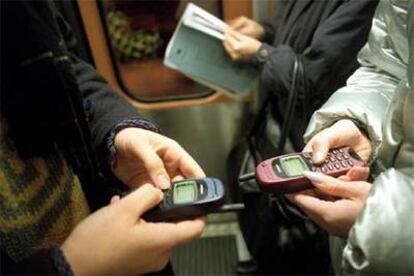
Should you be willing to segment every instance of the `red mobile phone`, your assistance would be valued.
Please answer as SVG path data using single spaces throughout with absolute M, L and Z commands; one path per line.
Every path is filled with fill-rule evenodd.
M 265 160 L 256 167 L 256 179 L 261 190 L 265 192 L 276 193 L 289 193 L 311 188 L 312 186 L 309 180 L 301 174 L 304 171 L 309 171 L 320 172 L 335 177 L 346 174 L 353 166 L 364 166 L 365 163 L 351 147 L 344 147 L 330 150 L 324 163 L 316 165 L 312 161 L 312 152 L 305 152 L 288 154 Z

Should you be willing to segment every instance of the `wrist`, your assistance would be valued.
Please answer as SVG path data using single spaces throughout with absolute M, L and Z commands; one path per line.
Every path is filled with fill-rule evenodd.
M 346 119 L 342 119 L 336 122 L 335 125 L 338 130 L 349 129 L 350 129 L 358 135 L 356 136 L 363 136 L 368 139 L 367 133 L 365 129 L 359 121 L 353 119 L 347 118 Z
M 148 120 L 144 119 L 135 119 L 131 120 L 123 120 L 112 129 L 107 138 L 106 141 L 107 158 L 110 168 L 116 168 L 117 152 L 115 140 L 118 133 L 127 128 L 138 128 L 147 130 L 152 131 L 156 133 L 160 133 L 160 130 L 155 124 Z
M 259 67 L 263 66 L 269 59 L 270 52 L 271 48 L 271 46 L 265 43 L 261 43 L 253 57 L 251 58 L 251 62 L 255 65 Z

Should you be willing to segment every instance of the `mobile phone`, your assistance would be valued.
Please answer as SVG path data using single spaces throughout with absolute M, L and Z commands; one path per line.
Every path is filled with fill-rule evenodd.
M 221 211 L 221 208 L 225 199 L 225 191 L 223 183 L 219 179 L 210 177 L 205 178 L 195 179 L 188 179 L 172 182 L 169 189 L 163 190 L 164 195 L 163 199 L 158 205 L 144 213 L 142 217 L 144 220 L 153 222 L 168 221 L 177 221 L 194 218 L 206 215 L 213 212 L 228 211 L 238 211 L 241 207 L 237 205 L 229 206 Z M 130 191 L 121 195 L 126 196 Z
M 288 193 L 295 192 L 313 187 L 310 182 L 311 181 L 302 175 L 304 171 L 320 172 L 335 177 L 346 174 L 353 166 L 365 166 L 365 163 L 351 147 L 341 147 L 329 151 L 326 160 L 321 164 L 314 164 L 312 161 L 312 152 L 305 152 L 288 154 L 268 159 L 260 163 L 256 168 L 255 176 L 260 189 L 265 192 L 274 193 Z

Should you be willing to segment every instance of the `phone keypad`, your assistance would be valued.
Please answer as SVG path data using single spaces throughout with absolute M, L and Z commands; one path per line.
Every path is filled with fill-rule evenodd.
M 316 171 L 320 171 L 324 173 L 329 173 L 351 168 L 354 164 L 350 159 L 350 158 L 349 154 L 342 149 L 336 149 L 329 152 L 327 157 L 323 164 L 317 167 L 316 166 Z

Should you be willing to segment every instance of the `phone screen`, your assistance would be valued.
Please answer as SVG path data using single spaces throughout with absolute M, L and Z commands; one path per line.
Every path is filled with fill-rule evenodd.
M 308 166 L 306 164 L 303 159 L 299 156 L 290 156 L 292 157 L 288 157 L 281 159 L 281 163 L 283 168 L 285 172 L 289 177 L 294 176 L 301 175 L 303 171 L 309 170 Z
M 197 182 L 195 181 L 186 181 L 178 184 L 174 187 L 173 197 L 173 201 L 175 204 L 192 202 L 192 201 L 196 200 L 197 196 Z

